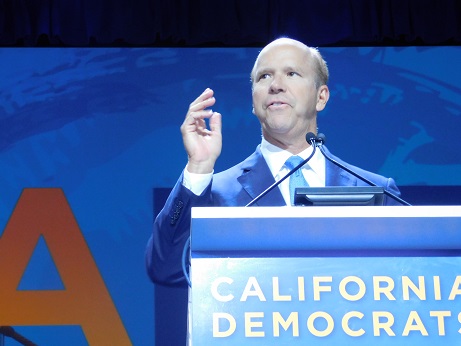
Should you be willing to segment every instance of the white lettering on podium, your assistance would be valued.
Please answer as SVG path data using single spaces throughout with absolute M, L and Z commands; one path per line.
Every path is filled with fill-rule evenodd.
M 292 331 L 292 336 L 297 337 L 299 336 L 299 321 L 298 312 L 291 312 L 287 319 L 285 321 L 282 316 L 279 312 L 273 312 L 273 336 L 278 337 L 280 336 L 280 330 L 279 326 L 281 325 L 284 330 L 287 331 L 291 324 L 293 326 Z
M 248 280 L 244 290 L 243 291 L 240 301 L 246 301 L 249 296 L 254 296 L 258 297 L 260 301 L 266 301 L 266 299 L 258 282 L 256 278 L 251 276 Z
M 304 277 L 298 277 L 298 300 L 301 301 L 305 301 L 305 282 Z
M 342 297 L 349 301 L 357 301 L 363 298 L 366 292 L 366 288 L 365 284 L 363 280 L 356 276 L 348 276 L 341 280 L 339 287 L 339 290 Z M 352 282 L 356 283 L 359 289 L 357 293 L 354 295 L 349 293 L 346 289 L 348 283 L 349 283 Z
M 325 337 L 329 335 L 333 331 L 334 327 L 334 321 L 332 317 L 327 313 L 322 311 L 318 311 L 310 315 L 307 321 L 307 325 L 308 329 L 312 334 L 313 335 L 319 337 Z M 325 320 L 327 324 L 326 328 L 324 330 L 320 330 L 315 327 L 315 320 L 321 318 Z
M 264 279 L 260 284 L 256 276 L 249 276 L 246 282 L 225 276 L 216 278 L 210 285 L 211 296 L 217 302 L 219 311 L 212 311 L 213 337 L 226 338 L 237 332 L 248 338 L 278 337 L 290 335 L 294 337 L 303 337 L 308 333 L 316 337 L 322 338 L 331 335 L 337 323 L 343 333 L 351 337 L 361 337 L 367 333 L 366 326 L 371 326 L 374 338 L 383 335 L 408 337 L 414 334 L 425 336 L 436 333 L 442 337 L 448 334 L 449 327 L 453 336 L 453 324 L 456 318 L 461 325 L 461 314 L 458 303 L 453 305 L 457 312 L 449 307 L 444 310 L 405 310 L 405 306 L 413 306 L 418 300 L 423 304 L 429 301 L 452 301 L 461 299 L 461 275 L 456 276 L 442 286 L 443 279 L 439 276 L 419 276 L 412 278 L 405 276 L 399 277 L 400 285 L 396 285 L 397 279 L 386 276 L 371 276 L 365 280 L 358 276 L 350 275 L 340 278 L 333 276 L 311 276 L 311 287 L 306 287 L 306 277 L 300 276 L 283 281 L 279 275 Z M 340 300 L 353 302 L 364 300 L 367 304 L 383 300 L 394 301 L 398 300 L 403 303 L 395 306 L 396 311 L 373 310 L 365 314 L 360 311 L 345 311 L 338 316 L 338 310 L 333 314 L 329 311 L 315 311 L 316 306 L 330 306 Z M 298 311 L 286 311 L 286 303 L 297 299 L 303 303 L 308 297 L 311 302 L 299 307 Z M 226 311 L 226 305 L 237 298 L 241 290 L 240 302 L 238 306 L 228 304 L 233 308 Z M 394 324 L 397 317 L 405 322 L 398 327 Z M 369 283 L 374 293 L 367 294 L 367 283 Z M 272 298 L 272 304 L 267 303 L 266 296 Z M 457 328 L 457 333 L 461 335 L 461 328 Z M 412 305 L 406 305 L 410 299 Z M 240 328 L 236 328 L 240 324 L 245 324 Z M 299 329 L 303 324 L 306 329 Z M 277 309 L 284 306 L 283 311 Z
M 434 298 L 435 300 L 439 300 L 443 299 L 441 297 L 440 278 L 439 276 L 434 276 L 433 278 L 434 294 Z
M 236 321 L 234 317 L 230 314 L 228 313 L 213 313 L 213 337 L 217 338 L 221 338 L 228 337 L 234 333 L 236 329 Z M 224 323 L 219 322 L 224 319 L 228 322 L 228 328 L 225 330 L 220 330 L 220 325 Z
M 231 294 L 225 295 L 221 295 L 218 290 L 219 285 L 223 284 L 224 283 L 231 285 L 233 283 L 233 279 L 226 277 L 220 277 L 213 281 L 211 285 L 211 293 L 214 299 L 215 299 L 220 302 L 228 302 L 232 300 L 233 300 L 234 296 Z
M 406 300 L 410 300 L 410 292 L 409 294 L 410 289 L 415 293 L 418 298 L 423 301 L 426 300 L 425 280 L 423 276 L 418 276 L 418 286 L 415 285 L 408 276 L 402 276 L 402 283 L 403 299 Z
M 256 321 L 253 319 L 263 318 L 265 313 L 261 312 L 245 312 L 244 316 L 245 322 L 245 336 L 248 337 L 264 337 L 266 333 L 262 330 L 263 331 L 255 331 L 252 329 L 257 328 L 262 328 L 263 326 L 263 322 L 258 320 Z
M 438 331 L 438 335 L 440 336 L 444 336 L 445 334 L 445 317 L 449 317 L 451 316 L 451 312 L 449 311 L 430 311 L 430 316 L 432 317 L 436 317 L 437 319 Z
M 458 315 L 458 321 L 461 325 L 461 311 Z M 458 331 L 459 334 L 461 334 L 461 327 Z
M 393 290 L 395 286 L 394 280 L 390 277 L 386 276 L 374 276 L 373 278 L 373 282 L 374 300 L 378 301 L 381 300 L 381 295 L 384 294 L 387 298 L 389 300 L 396 300 L 395 296 L 392 293 Z M 381 287 L 381 283 L 384 283 L 388 285 L 384 287 Z
M 365 335 L 365 331 L 361 328 L 357 330 L 352 330 L 349 325 L 349 321 L 352 317 L 362 319 L 364 316 L 364 314 L 360 312 L 356 311 L 352 311 L 345 314 L 342 319 L 342 327 L 345 333 L 350 336 L 354 337 L 358 337 L 363 335 L 364 333 Z
M 332 282 L 332 278 L 331 276 L 323 277 L 319 277 L 315 276 L 314 278 L 313 276 L 313 286 L 314 300 L 316 301 L 320 301 L 320 292 L 331 292 L 332 289 L 331 286 L 322 286 L 321 283 L 328 283 Z
M 428 336 L 428 333 L 419 315 L 416 311 L 411 311 L 407 320 L 404 330 L 402 334 L 404 336 L 408 336 L 411 330 L 412 331 L 418 331 L 424 336 Z
M 461 295 L 461 276 L 457 276 L 454 283 L 448 299 L 449 300 L 454 300 L 456 296 L 457 295 Z
M 274 277 L 272 278 L 273 286 L 273 301 L 291 301 L 292 299 L 293 298 L 289 295 L 281 295 L 280 292 L 279 279 L 278 277 Z
M 390 312 L 384 311 L 375 311 L 372 313 L 373 319 L 373 335 L 376 336 L 380 336 L 381 334 L 381 330 L 384 330 L 390 336 L 395 336 L 395 334 L 392 329 L 392 327 L 394 323 L 394 317 Z M 386 319 L 383 323 L 380 319 L 382 318 Z
M 316 311 L 306 317 L 306 325 L 307 330 L 311 335 L 322 338 L 330 335 L 335 330 L 335 324 L 334 317 L 325 311 Z M 302 332 L 299 327 L 301 318 L 299 312 L 295 311 L 290 312 L 285 320 L 281 312 L 276 311 L 272 313 L 272 337 L 281 337 L 281 328 L 287 333 L 291 328 L 291 336 L 295 337 L 299 337 Z M 263 311 L 243 312 L 244 335 L 248 338 L 262 338 L 266 337 L 269 330 L 266 325 L 265 314 Z M 222 338 L 229 337 L 237 331 L 237 318 L 233 315 L 223 312 L 216 312 L 212 314 L 212 332 L 214 338 Z M 372 311 L 373 336 L 379 337 L 384 333 L 390 336 L 396 336 L 394 323 L 395 319 L 394 315 L 388 311 Z M 412 333 L 418 333 L 425 337 L 429 335 L 423 320 L 417 311 L 410 311 L 406 320 L 405 326 L 400 335 L 407 338 Z M 341 327 L 343 332 L 349 336 L 354 337 L 358 337 L 363 336 L 366 332 L 364 328 L 352 329 L 350 325 L 350 321 L 355 318 L 362 321 L 366 317 L 361 311 L 349 311 L 342 316 L 341 321 Z M 446 322 L 452 315 L 450 311 L 430 311 L 426 323 L 431 324 L 431 317 L 435 317 L 438 332 L 438 336 L 445 336 L 446 332 Z M 457 316 L 459 322 L 461 325 L 461 311 Z M 461 327 L 457 332 L 461 335 Z M 399 311 L 400 316 L 404 315 Z
M 364 280 L 357 276 L 346 276 L 340 280 L 337 289 L 343 299 L 350 301 L 357 301 L 363 299 L 367 290 L 367 287 Z M 428 299 L 427 295 L 426 284 L 427 278 L 418 275 L 417 284 L 407 276 L 401 276 L 401 299 L 406 301 L 412 299 L 411 292 L 421 301 L 425 301 Z M 386 276 L 372 276 L 373 299 L 380 302 L 384 298 L 390 301 L 396 301 L 394 278 Z M 234 279 L 227 277 L 218 277 L 211 284 L 210 290 L 214 299 L 221 302 L 230 302 L 236 297 L 231 293 L 227 294 L 223 294 L 226 290 L 219 290 L 222 285 L 228 285 L 227 290 L 232 291 L 233 289 Z M 333 276 L 312 276 L 312 297 L 314 301 L 321 301 L 322 297 L 321 293 L 332 292 L 332 288 Z M 255 276 L 250 276 L 247 281 L 241 296 L 240 301 L 247 301 L 249 297 L 256 297 L 261 301 L 266 301 L 266 297 L 262 288 Z M 293 295 L 289 294 L 282 294 L 281 289 L 280 277 L 272 277 L 272 301 L 293 301 Z M 461 276 L 456 276 L 447 299 L 454 300 L 461 295 Z M 298 294 L 297 301 L 306 301 L 305 277 L 297 277 L 297 292 Z M 440 276 L 431 277 L 434 290 L 433 299 L 438 301 L 442 300 Z M 350 284 L 356 284 L 358 288 L 356 293 L 351 293 Z

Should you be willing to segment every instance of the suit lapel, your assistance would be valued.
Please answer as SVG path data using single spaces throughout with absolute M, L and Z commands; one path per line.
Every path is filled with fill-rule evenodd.
M 262 155 L 258 146 L 257 151 L 242 163 L 243 174 L 238 179 L 243 189 L 250 195 L 251 199 L 255 198 L 275 182 L 275 181 L 265 160 Z M 255 204 L 261 206 L 284 206 L 286 205 L 278 186 L 270 192 Z
M 330 160 L 325 159 L 326 164 L 325 169 L 325 186 L 357 186 L 357 179 L 336 165 L 329 161 Z M 339 159 L 334 156 L 325 148 L 328 154 L 335 160 L 340 161 Z

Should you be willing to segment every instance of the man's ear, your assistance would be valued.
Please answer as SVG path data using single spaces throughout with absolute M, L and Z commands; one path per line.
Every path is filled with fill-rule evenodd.
M 323 85 L 321 86 L 320 86 L 317 92 L 317 101 L 316 108 L 317 112 L 322 111 L 325 107 L 329 99 L 330 94 L 329 91 L 328 86 L 324 85 Z

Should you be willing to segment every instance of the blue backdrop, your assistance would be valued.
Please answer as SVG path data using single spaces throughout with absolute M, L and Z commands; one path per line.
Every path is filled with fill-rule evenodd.
M 223 151 L 215 169 L 223 170 L 251 154 L 260 140 L 259 124 L 252 113 L 249 74 L 259 48 L 172 49 L 72 48 L 60 49 L 0 48 L 0 224 L 3 230 L 23 189 L 30 187 L 62 187 L 134 346 L 154 344 L 154 288 L 145 274 L 144 249 L 153 221 L 152 188 L 172 187 L 186 162 L 179 129 L 189 104 L 208 86 L 214 89 L 217 102 L 213 109 L 223 114 Z M 327 135 L 327 146 L 334 154 L 355 165 L 395 178 L 398 185 L 461 185 L 461 152 L 458 147 L 461 130 L 461 70 L 458 66 L 461 59 L 461 47 L 366 47 L 362 48 L 320 48 L 329 65 L 331 97 L 327 109 L 319 115 L 319 130 Z M 63 289 L 45 244 L 39 243 L 21 282 L 21 289 Z M 64 338 L 67 345 L 82 345 L 82 331 L 77 327 L 21 327 L 17 329 L 38 344 L 61 345 Z

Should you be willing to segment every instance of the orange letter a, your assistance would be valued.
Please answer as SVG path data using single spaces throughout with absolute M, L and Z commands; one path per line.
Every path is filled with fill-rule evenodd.
M 0 241 L 0 325 L 80 325 L 90 345 L 131 345 L 130 340 L 81 232 L 62 190 L 57 188 L 40 188 L 36 189 L 24 189 L 5 229 Z M 16 290 L 40 236 L 45 239 L 65 288 L 64 290 L 24 291 Z

